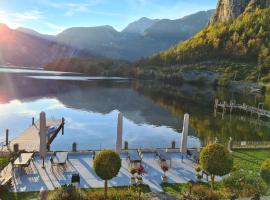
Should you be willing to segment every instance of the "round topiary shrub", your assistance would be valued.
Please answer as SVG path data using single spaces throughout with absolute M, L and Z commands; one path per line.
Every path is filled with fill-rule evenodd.
M 47 198 L 47 200 L 75 200 L 73 199 L 80 200 L 87 200 L 87 197 L 85 193 L 81 190 L 72 185 L 68 185 L 68 186 L 65 185 L 61 187 L 50 193 L 49 194 Z
M 261 177 L 265 182 L 266 184 L 270 185 L 270 159 L 265 160 L 263 163 L 262 162 L 260 173 Z
M 121 166 L 121 160 L 118 154 L 115 152 L 111 150 L 104 150 L 99 153 L 94 160 L 94 170 L 97 175 L 103 180 L 105 181 L 104 186 L 105 187 L 104 194 L 106 200 L 107 198 L 107 186 L 108 180 L 112 179 L 112 178 L 116 177 L 120 170 Z
M 215 178 L 215 176 L 223 176 L 229 173 L 231 170 L 233 166 L 233 161 L 229 153 L 225 147 L 219 144 L 212 144 L 203 148 L 200 154 L 200 163 L 203 169 L 211 175 L 211 188 L 213 189 L 214 182 Z

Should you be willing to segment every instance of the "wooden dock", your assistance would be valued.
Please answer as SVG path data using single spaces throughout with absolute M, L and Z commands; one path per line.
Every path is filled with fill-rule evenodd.
M 32 125 L 23 132 L 18 136 L 9 142 L 8 148 L 10 151 L 14 151 L 16 147 L 14 146 L 18 145 L 18 149 L 20 150 L 24 150 L 28 152 L 32 152 L 39 151 L 40 142 L 39 131 L 39 121 L 34 122 L 34 120 L 33 119 Z M 64 131 L 64 122 L 65 124 L 64 118 L 56 120 L 50 119 L 46 119 L 46 127 L 54 127 L 57 129 L 53 133 L 49 135 L 47 142 L 48 147 L 53 141 L 61 130 L 63 135 Z
M 226 101 L 220 102 L 217 98 L 215 101 L 214 109 L 216 115 L 217 110 L 220 108 L 222 109 L 222 113 L 223 117 L 227 110 L 229 110 L 231 114 L 233 110 L 243 111 L 244 112 L 252 114 L 250 115 L 256 114 L 259 118 L 261 117 L 265 117 L 270 118 L 270 111 L 264 110 L 263 108 L 263 104 L 260 104 L 262 105 L 261 108 L 259 103 L 258 107 L 256 107 L 250 106 L 244 103 L 242 104 L 238 104 L 234 101 L 230 101 L 228 104 Z

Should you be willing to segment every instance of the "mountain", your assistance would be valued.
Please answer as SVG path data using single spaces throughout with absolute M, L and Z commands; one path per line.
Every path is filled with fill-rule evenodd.
M 43 34 L 40 33 L 31 29 L 23 27 L 20 27 L 16 29 L 16 30 L 30 35 L 44 39 L 54 41 L 55 39 L 55 37 L 53 35 Z
M 143 35 L 146 29 L 147 29 L 160 20 L 158 19 L 151 19 L 144 17 L 136 21 L 131 23 L 124 29 L 123 30 L 122 32 L 125 33 L 131 33 Z
M 234 19 L 241 15 L 243 13 L 257 7 L 262 8 L 266 8 L 270 6 L 270 0 L 219 0 L 216 11 L 211 21 L 213 22 L 222 21 L 228 21 L 232 19 Z
M 143 18 L 127 26 L 122 32 L 118 32 L 110 26 L 106 26 L 78 28 L 71 28 L 64 31 L 56 36 L 57 42 L 80 49 L 97 53 L 98 54 L 109 58 L 129 60 L 133 61 L 141 58 L 150 56 L 151 55 L 167 49 L 175 45 L 182 40 L 186 39 L 193 35 L 207 25 L 212 14 L 213 14 L 213 10 L 204 12 L 200 12 L 183 18 L 178 20 L 152 20 L 145 18 Z
M 214 13 L 214 10 L 210 10 L 208 11 L 203 11 L 181 18 L 182 19 L 172 20 L 166 19 L 160 20 L 147 29 L 145 31 L 145 35 L 148 37 L 154 38 L 157 40 L 164 40 L 169 42 L 167 43 L 175 44 L 182 40 L 186 39 L 193 35 L 205 27 Z
M 166 51 L 160 53 L 139 64 L 144 67 L 144 74 L 148 74 L 153 71 L 155 65 L 155 69 L 159 76 L 168 77 L 176 76 L 175 79 L 181 79 L 184 77 L 176 77 L 184 71 L 190 71 L 197 70 L 201 73 L 204 71 L 214 73 L 219 76 L 218 80 L 220 84 L 227 84 L 229 80 L 235 79 L 235 75 L 238 80 L 257 82 L 257 81 L 269 83 L 270 79 L 270 28 L 269 24 L 270 18 L 270 8 L 261 9 L 261 5 L 258 6 L 243 12 L 239 17 L 225 22 L 222 20 L 212 23 L 201 31 L 189 39 Z M 168 66 L 170 66 L 170 70 L 168 70 Z
M 94 55 L 87 52 L 84 52 L 61 44 L 38 37 L 16 30 L 11 29 L 7 26 L 3 24 L 0 24 L 0 56 L 1 60 L 0 60 L 2 64 L 9 64 L 19 66 L 29 66 L 40 67 L 47 63 L 60 58 L 75 56 L 78 57 L 85 57 L 83 56 L 89 57 Z
M 207 25 L 213 11 L 201 12 L 183 18 L 178 20 L 154 20 L 146 18 L 142 18 L 135 22 L 130 24 L 121 32 L 116 31 L 113 27 L 109 26 L 89 27 L 76 27 L 67 29 L 55 36 L 42 34 L 30 29 L 21 27 L 15 30 L 11 29 L 4 25 L 0 25 L 0 63 L 5 64 L 32 66 L 44 66 L 49 63 L 60 60 L 67 57 L 71 58 L 74 57 L 82 58 L 105 57 L 120 60 L 129 60 L 133 61 L 138 59 L 145 58 L 151 55 L 167 49 L 175 45 L 179 42 L 190 37 Z M 94 63 L 101 62 L 99 60 L 94 62 Z

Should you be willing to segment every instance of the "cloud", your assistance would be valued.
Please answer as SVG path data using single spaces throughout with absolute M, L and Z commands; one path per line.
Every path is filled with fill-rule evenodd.
M 48 22 L 44 23 L 51 29 L 54 31 L 51 33 L 55 33 L 53 34 L 61 32 L 66 29 L 66 27 L 55 24 Z
M 10 13 L 12 12 L 6 12 L 2 10 L 0 10 L 0 23 L 2 23 L 6 24 L 12 28 L 16 28 L 23 25 L 24 22 L 31 21 L 37 21 L 44 18 L 43 13 L 37 10 L 33 10 L 22 12 L 16 12 Z
M 38 20 L 43 18 L 43 13 L 37 10 L 30 10 L 32 11 L 23 12 L 19 12 L 10 14 L 9 16 L 15 21 L 19 22 L 29 20 Z
M 91 7 L 97 5 L 103 1 L 104 0 L 89 0 L 82 2 L 70 2 L 72 1 L 66 2 L 58 2 L 56 3 L 50 0 L 43 0 L 39 1 L 39 3 L 44 5 L 52 7 L 58 9 L 65 10 L 64 16 L 74 16 L 76 13 L 89 12 Z

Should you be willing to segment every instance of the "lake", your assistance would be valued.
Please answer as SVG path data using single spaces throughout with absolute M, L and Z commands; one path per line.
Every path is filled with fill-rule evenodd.
M 78 149 L 92 149 L 115 148 L 116 138 L 117 116 L 119 111 L 123 113 L 123 141 L 128 141 L 131 148 L 147 147 L 170 147 L 174 139 L 178 147 L 181 135 L 183 114 L 190 113 L 190 121 L 188 147 L 198 147 L 217 140 L 225 144 L 231 136 L 235 140 L 270 140 L 270 126 L 269 119 L 259 119 L 246 114 L 233 113 L 232 115 L 227 114 L 223 120 L 220 113 L 214 117 L 214 102 L 215 98 L 228 101 L 233 99 L 240 103 L 244 102 L 250 105 L 257 106 L 259 102 L 265 102 L 265 109 L 270 109 L 270 95 L 241 94 L 224 89 L 216 88 L 209 86 L 198 86 L 186 84 L 180 85 L 171 85 L 150 81 L 139 81 L 116 77 L 105 78 L 101 77 L 86 77 L 67 73 L 53 72 L 38 70 L 0 68 L 0 139 L 4 142 L 4 132 L 7 127 L 10 131 L 10 137 L 13 138 L 30 126 L 32 117 L 38 118 L 40 112 L 44 110 L 49 118 L 59 118 L 64 117 L 66 120 L 64 136 L 60 134 L 52 144 L 51 149 L 56 150 L 70 150 L 73 142 L 78 142 Z

